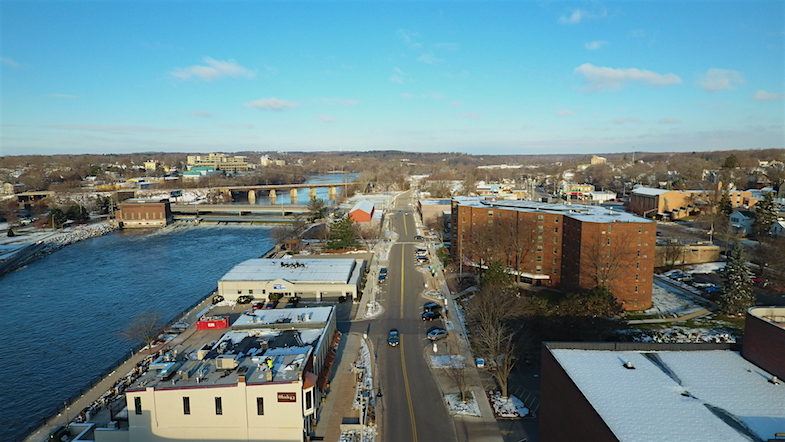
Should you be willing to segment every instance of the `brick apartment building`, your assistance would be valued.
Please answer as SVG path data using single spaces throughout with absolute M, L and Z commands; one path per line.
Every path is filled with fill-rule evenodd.
M 589 289 L 599 285 L 607 285 L 626 310 L 643 310 L 651 306 L 656 230 L 655 222 L 626 213 L 614 212 L 595 206 L 551 204 L 526 201 L 490 201 L 477 198 L 455 198 L 452 203 L 451 251 L 455 259 L 467 265 L 482 265 L 492 260 L 499 260 L 518 273 L 524 282 L 568 290 Z
M 163 227 L 169 224 L 172 220 L 172 215 L 170 203 L 168 199 L 151 199 L 131 198 L 120 203 L 118 209 L 115 213 L 115 217 L 121 224 L 123 228 L 148 228 Z

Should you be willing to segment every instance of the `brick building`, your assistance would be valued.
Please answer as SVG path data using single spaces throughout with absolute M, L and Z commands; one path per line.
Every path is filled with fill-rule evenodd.
M 375 211 L 375 207 L 372 201 L 366 200 L 361 200 L 354 205 L 349 211 L 348 215 L 354 222 L 361 223 L 365 223 L 370 222 L 373 218 Z
M 785 435 L 785 385 L 781 380 L 785 373 L 785 307 L 755 307 L 748 310 L 743 345 L 728 344 L 596 343 L 545 343 L 542 352 L 539 419 L 540 439 L 548 441 L 680 441 L 780 441 Z
M 655 251 L 656 226 L 654 222 L 626 213 L 614 212 L 595 206 L 551 204 L 525 201 L 489 201 L 476 198 L 455 198 L 452 203 L 451 251 L 455 259 L 466 265 L 482 265 L 493 260 L 502 261 L 526 282 L 537 285 L 561 288 L 567 290 L 588 289 L 601 285 L 607 286 L 621 302 L 625 310 L 641 310 L 651 307 L 651 300 Z
M 681 219 L 695 213 L 700 212 L 701 208 L 711 201 L 719 201 L 722 194 L 721 187 L 723 183 L 719 183 L 714 190 L 673 190 L 643 187 L 636 188 L 631 193 L 628 206 L 628 210 L 638 215 L 651 218 Z M 757 200 L 750 191 L 742 191 L 735 190 L 727 192 L 733 208 L 744 207 L 750 207 L 757 203 Z
M 131 198 L 120 203 L 115 214 L 116 219 L 120 222 L 123 228 L 148 228 L 163 227 L 169 224 L 172 220 L 172 215 L 170 203 L 168 199 L 151 199 Z

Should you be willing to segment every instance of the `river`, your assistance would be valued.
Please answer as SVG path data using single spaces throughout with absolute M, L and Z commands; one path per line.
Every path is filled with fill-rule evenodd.
M 215 286 L 218 279 L 236 263 L 262 254 L 274 245 L 267 228 L 237 227 L 171 227 L 159 232 L 122 231 L 70 245 L 0 279 L 0 295 L 5 309 L 0 350 L 0 390 L 4 399 L 0 402 L 0 428 L 4 428 L 4 440 L 17 440 L 36 427 L 36 423 L 56 412 L 63 402 L 89 386 L 97 377 L 130 352 L 133 345 L 118 335 L 138 311 L 155 310 L 168 319 L 201 299 Z
M 159 231 L 121 231 L 75 243 L 0 278 L 0 299 L 4 308 L 0 353 L 0 427 L 4 431 L 2 440 L 18 440 L 37 427 L 40 422 L 57 412 L 66 400 L 80 393 L 127 355 L 135 344 L 120 337 L 120 333 L 139 311 L 155 310 L 168 320 L 201 299 L 214 288 L 222 275 L 240 261 L 261 255 L 274 245 L 269 228 L 242 226 L 205 226 L 191 227 L 171 226 Z M 326 174 L 309 177 L 308 183 L 344 182 L 355 178 L 356 174 Z M 308 202 L 307 192 L 299 192 L 298 201 Z M 317 196 L 327 200 L 327 189 L 322 189 Z M 280 203 L 289 199 L 288 193 Z

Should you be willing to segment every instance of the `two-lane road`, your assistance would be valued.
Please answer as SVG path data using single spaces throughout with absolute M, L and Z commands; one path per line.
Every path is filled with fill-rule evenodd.
M 451 417 L 447 413 L 441 395 L 425 359 L 424 353 L 431 343 L 425 339 L 425 330 L 433 324 L 423 322 L 420 317 L 422 305 L 425 299 L 420 296 L 424 288 L 424 280 L 415 265 L 413 240 L 417 233 L 412 209 L 408 205 L 411 194 L 404 194 L 391 212 L 391 225 L 398 235 L 398 242 L 392 245 L 389 257 L 386 302 L 384 315 L 370 323 L 369 334 L 375 346 L 383 396 L 380 412 L 383 416 L 382 438 L 386 441 L 456 441 Z M 389 347 L 386 341 L 388 331 L 393 328 L 399 329 L 401 340 L 399 347 Z

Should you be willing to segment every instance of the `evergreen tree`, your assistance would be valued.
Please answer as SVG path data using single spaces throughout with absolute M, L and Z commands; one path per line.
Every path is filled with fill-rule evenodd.
M 723 191 L 719 204 L 720 210 L 724 215 L 729 216 L 733 212 L 733 208 L 728 190 L 727 189 Z
M 332 249 L 343 249 L 358 246 L 357 235 L 354 223 L 349 217 L 345 217 L 337 222 L 333 223 L 330 229 L 330 233 L 327 248 Z
M 50 211 L 50 225 L 54 227 L 54 228 L 58 228 L 62 226 L 67 220 L 65 213 L 59 208 L 55 208 Z
M 325 204 L 324 200 L 313 197 L 309 200 L 308 209 L 308 218 L 309 222 L 314 222 L 319 219 L 324 218 L 327 212 L 327 208 Z
M 744 312 L 748 308 L 754 305 L 755 299 L 752 289 L 752 281 L 746 266 L 746 259 L 740 244 L 735 242 L 727 257 L 726 265 L 723 273 L 724 283 L 724 287 L 718 303 L 721 311 L 726 314 L 739 314 Z
M 733 169 L 739 167 L 739 162 L 737 158 L 734 154 L 732 154 L 727 157 L 726 158 L 724 162 L 722 167 L 726 169 Z
M 755 218 L 753 228 L 755 236 L 758 238 L 768 235 L 772 225 L 777 221 L 777 210 L 774 202 L 772 192 L 765 194 L 764 198 L 755 205 Z

